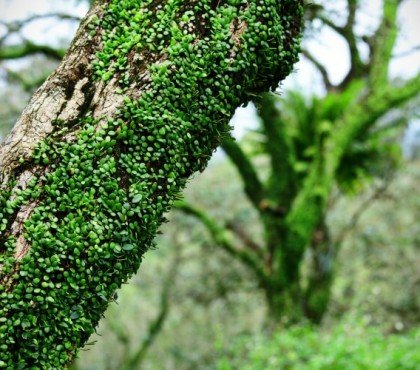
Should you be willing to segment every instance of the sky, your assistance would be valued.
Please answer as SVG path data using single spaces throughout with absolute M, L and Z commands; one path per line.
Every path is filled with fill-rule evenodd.
M 326 67 L 332 82 L 339 82 L 347 72 L 349 67 L 348 53 L 345 42 L 337 35 L 327 28 L 323 28 L 315 38 L 304 44 Z M 31 15 L 58 12 L 63 12 L 82 17 L 88 9 L 85 2 L 72 0 L 61 1 L 47 0 L 0 0 L 0 20 L 8 22 L 19 19 L 24 19 Z M 416 46 L 420 46 L 420 0 L 405 0 L 401 7 L 398 19 L 401 28 L 400 35 L 395 50 L 395 54 L 404 54 Z M 77 28 L 76 22 L 58 22 L 52 18 L 48 20 L 44 18 L 33 22 L 23 30 L 23 37 L 40 42 L 46 42 L 58 45 L 64 41 L 71 39 Z M 311 64 L 302 58 L 296 65 L 294 73 L 283 82 L 281 90 L 290 89 L 298 89 L 310 95 L 314 93 L 321 94 L 323 91 L 319 75 Z M 381 0 L 361 0 L 362 8 L 357 18 L 358 31 L 374 30 L 378 24 L 381 7 Z M 420 49 L 416 52 L 396 59 L 392 62 L 390 72 L 392 77 L 398 77 L 409 78 L 420 72 Z M 239 137 L 257 125 L 255 108 L 251 104 L 244 108 L 239 108 L 231 123 L 234 127 L 234 136 Z M 340 0 L 330 1 L 337 13 L 337 22 L 340 22 L 340 15 L 345 13 L 344 1 Z M 420 122 L 413 123 L 413 128 L 420 127 Z M 0 24 L 0 36 L 5 29 Z M 18 65 L 15 61 L 9 66 Z M 10 39 L 10 43 L 18 40 Z

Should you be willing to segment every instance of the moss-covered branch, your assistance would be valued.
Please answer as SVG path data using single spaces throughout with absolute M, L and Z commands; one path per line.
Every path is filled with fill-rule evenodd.
M 286 122 L 283 120 L 279 111 L 275 105 L 277 101 L 273 95 L 265 94 L 258 104 L 263 127 L 266 135 L 266 152 L 269 154 L 271 163 L 271 172 L 269 182 L 269 197 L 280 209 L 278 211 L 286 212 L 290 201 L 295 191 L 295 185 L 296 175 L 294 171 L 294 163 L 296 160 L 293 146 L 291 141 L 291 137 L 286 126 Z
M 247 101 L 250 95 L 274 88 L 290 71 L 297 58 L 302 14 L 301 1 L 252 0 L 194 1 L 170 0 L 164 3 L 151 1 L 111 0 L 94 2 L 61 65 L 36 93 L 12 132 L 0 149 L 0 369 L 53 369 L 68 365 L 93 332 L 115 292 L 138 269 L 143 255 L 153 244 L 153 239 L 168 210 L 194 172 L 203 170 L 212 154 L 229 129 L 228 123 L 236 108 Z
M 369 92 L 367 97 L 362 96 L 356 105 L 352 105 L 347 109 L 342 121 L 337 123 L 337 128 L 331 137 L 327 146 L 329 171 L 335 171 L 337 167 L 337 163 L 352 141 L 359 135 L 365 132 L 370 128 L 383 116 L 392 109 L 397 109 L 418 95 L 420 88 L 420 76 L 417 76 L 405 82 L 402 86 L 396 86 L 388 84 L 380 89 Z
M 379 88 L 388 82 L 389 67 L 398 33 L 398 29 L 397 18 L 399 6 L 402 1 L 400 0 L 384 0 L 382 8 L 383 15 L 379 26 L 371 41 L 370 79 L 370 82 L 373 88 Z

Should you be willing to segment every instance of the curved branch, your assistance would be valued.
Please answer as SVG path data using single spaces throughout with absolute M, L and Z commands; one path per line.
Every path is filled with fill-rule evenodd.
M 64 13 L 47 13 L 43 14 L 35 14 L 22 20 L 17 20 L 9 22 L 0 21 L 1 24 L 6 27 L 11 31 L 15 32 L 27 25 L 27 24 L 36 20 L 48 18 L 58 18 L 62 20 L 68 20 L 80 22 L 82 19 L 81 17 L 70 14 Z
M 368 198 L 362 202 L 359 206 L 353 213 L 350 220 L 347 225 L 343 228 L 335 239 L 334 243 L 339 246 L 343 243 L 346 238 L 352 231 L 359 222 L 359 221 L 369 208 L 371 208 L 376 202 L 379 199 L 385 195 L 391 184 L 394 179 L 394 172 L 391 176 L 387 176 L 384 180 L 384 182 L 377 186 L 375 188 Z
M 232 221 L 231 221 L 226 224 L 226 228 L 228 229 L 237 236 L 242 243 L 250 249 L 254 251 L 260 258 L 264 258 L 264 253 L 262 247 L 249 236 L 246 231 Z
M 82 20 L 80 17 L 74 15 L 63 13 L 48 13 L 44 14 L 36 14 L 22 20 L 17 20 L 10 22 L 5 22 L 0 20 L 0 24 L 5 27 L 7 31 L 0 39 L 0 47 L 6 39 L 10 36 L 15 33 L 19 33 L 27 24 L 40 19 L 51 18 L 57 18 L 61 20 L 67 20 L 79 22 Z
M 222 148 L 235 166 L 241 177 L 244 184 L 244 190 L 248 198 L 257 210 L 260 211 L 260 205 L 264 195 L 264 188 L 252 163 L 242 150 L 238 144 L 232 137 L 224 139 L 221 145 Z
M 333 21 L 323 14 L 318 13 L 316 17 L 318 19 L 325 25 L 327 26 L 337 33 L 344 37 L 345 37 L 346 32 L 344 27 L 339 26 L 333 22 Z
M 199 209 L 184 201 L 179 201 L 174 204 L 174 209 L 184 212 L 185 214 L 193 216 L 200 221 L 205 226 L 216 245 L 218 246 L 232 256 L 242 262 L 254 272 L 260 283 L 265 285 L 268 284 L 269 278 L 266 273 L 256 254 L 248 250 L 242 249 L 238 249 L 234 244 L 229 236 L 229 230 L 218 225 L 216 221 Z
M 328 73 L 324 65 L 320 62 L 306 49 L 302 49 L 301 53 L 304 57 L 310 61 L 319 72 L 321 75 L 324 84 L 327 91 L 329 91 L 333 90 L 335 86 L 331 83 Z

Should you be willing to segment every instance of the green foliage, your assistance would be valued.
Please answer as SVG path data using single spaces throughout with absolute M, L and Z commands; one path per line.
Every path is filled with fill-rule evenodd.
M 326 140 L 343 122 L 345 115 L 361 97 L 361 92 L 364 85 L 362 81 L 354 81 L 347 89 L 340 93 L 331 93 L 322 98 L 316 96 L 308 97 L 297 91 L 289 91 L 281 98 L 275 99 L 280 118 L 275 124 L 281 127 L 282 132 L 289 142 L 291 146 L 287 149 L 291 154 L 295 176 L 298 181 L 297 188 L 300 188 L 312 165 L 322 158 L 326 149 L 325 144 Z M 400 162 L 401 151 L 397 141 L 405 122 L 398 114 L 395 120 L 372 128 L 366 132 L 360 132 L 358 136 L 351 144 L 341 160 L 336 177 L 337 183 L 342 190 L 353 192 L 360 189 L 361 185 L 374 176 L 382 176 L 386 171 L 395 168 Z M 253 139 L 267 142 L 268 133 L 264 127 L 259 131 L 264 135 Z M 261 111 L 267 109 L 264 100 L 261 105 Z M 268 151 L 264 149 L 257 154 L 262 154 Z
M 228 356 L 219 361 L 218 370 L 231 370 L 235 369 L 254 370 L 301 369 L 314 370 L 374 370 L 378 369 L 389 370 L 399 369 L 404 370 L 417 370 L 420 357 L 417 344 L 420 338 L 420 329 L 415 329 L 403 336 L 397 335 L 391 335 L 385 336 L 375 329 L 349 327 L 342 325 L 336 327 L 332 332 L 328 333 L 317 331 L 310 327 L 300 326 L 281 331 L 271 338 L 258 337 L 250 338 L 242 338 L 232 349 Z
M 118 76 L 121 95 L 131 83 L 138 82 L 139 75 L 128 68 L 132 54 L 149 55 L 149 60 L 159 60 L 148 67 L 152 81 L 137 101 L 124 96 L 124 104 L 115 117 L 97 122 L 88 113 L 77 122 L 77 140 L 62 140 L 67 131 L 66 124 L 60 123 L 54 133 L 39 146 L 28 164 L 47 168 L 46 174 L 32 180 L 25 190 L 14 189 L 2 211 L 1 223 L 11 224 L 18 209 L 26 205 L 34 209 L 24 227 L 24 241 L 31 250 L 21 259 L 16 255 L 10 238 L 1 246 L 0 305 L 0 368 L 15 369 L 63 368 L 93 332 L 116 289 L 137 271 L 143 254 L 151 247 L 159 225 L 165 220 L 164 215 L 194 172 L 202 170 L 221 139 L 229 130 L 228 121 L 237 106 L 246 102 L 250 91 L 257 92 L 273 87 L 289 73 L 298 51 L 298 39 L 287 38 L 297 36 L 300 26 L 301 9 L 297 1 L 256 0 L 243 2 L 232 0 L 218 4 L 205 0 L 186 4 L 178 0 L 170 0 L 154 13 L 148 9 L 152 2 L 114 1 L 109 3 L 101 19 L 96 19 L 91 26 L 92 36 L 100 31 L 103 47 L 93 64 L 96 76 L 106 82 Z M 242 21 L 247 25 L 237 41 L 232 34 L 232 26 Z

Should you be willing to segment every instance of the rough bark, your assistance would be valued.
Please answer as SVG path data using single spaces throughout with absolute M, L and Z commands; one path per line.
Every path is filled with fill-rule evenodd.
M 95 2 L 82 24 L 62 63 L 35 94 L 0 151 L 0 369 L 48 369 L 65 367 L 92 333 L 115 292 L 139 267 L 142 255 L 152 244 L 157 229 L 164 220 L 164 216 L 192 173 L 203 169 L 215 148 L 229 131 L 228 122 L 236 107 L 245 102 L 254 94 L 276 86 L 289 73 L 297 55 L 302 12 L 300 1 L 249 0 L 211 1 L 157 1 L 110 0 Z

